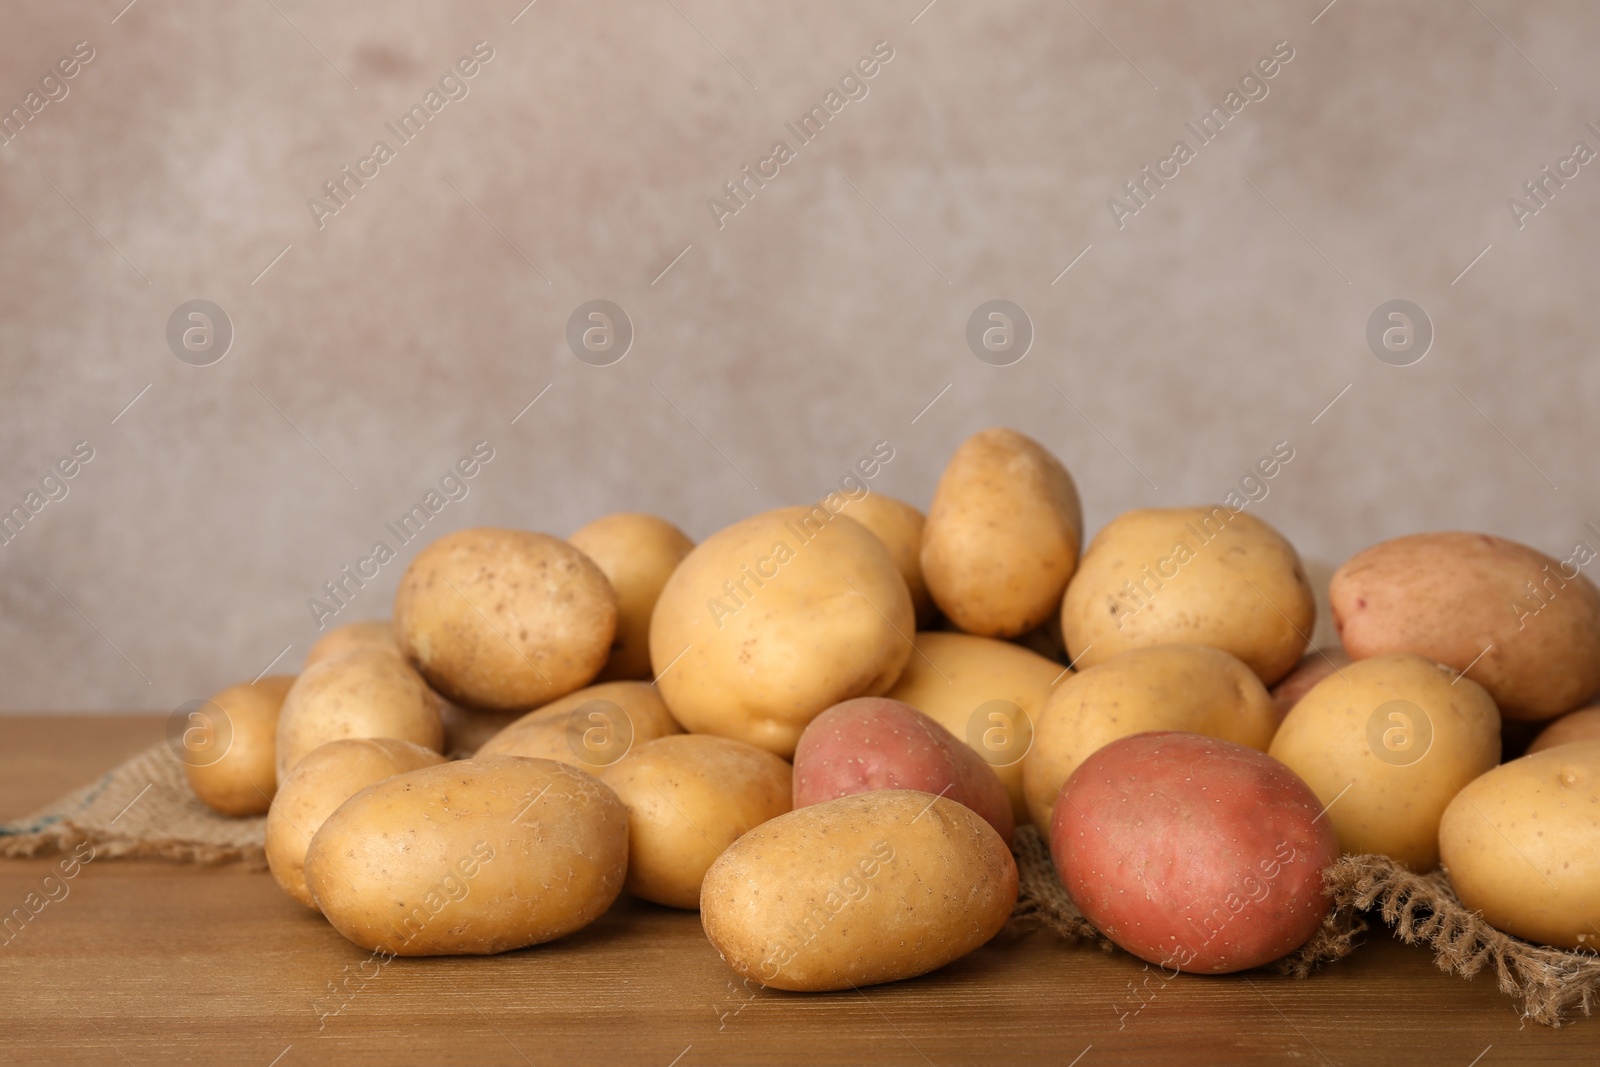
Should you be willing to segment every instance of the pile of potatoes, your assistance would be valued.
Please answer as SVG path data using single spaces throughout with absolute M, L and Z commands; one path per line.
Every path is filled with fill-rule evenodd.
M 1086 543 L 1078 491 L 1062 462 L 1030 437 L 999 427 L 974 434 L 949 460 L 926 515 L 851 478 L 820 502 L 752 515 L 698 543 L 653 515 L 611 514 L 561 540 L 541 533 L 476 527 L 449 534 L 420 551 L 402 576 L 391 619 L 337 628 L 312 647 L 301 673 L 228 689 L 211 699 L 231 739 L 220 759 L 185 761 L 195 794 L 225 815 L 266 814 L 266 857 L 278 884 L 357 945 L 392 955 L 498 953 L 562 937 L 600 917 L 623 891 L 663 906 L 699 910 L 707 937 L 737 974 L 775 989 L 834 990 L 922 975 L 984 945 L 1011 917 L 1019 889 L 1011 846 L 1021 826 L 1037 828 L 1075 905 L 1111 939 L 1147 961 L 1199 974 L 1237 971 L 1279 959 L 1311 938 L 1329 909 L 1321 872 L 1342 853 L 1379 853 L 1420 872 L 1444 864 L 1461 899 L 1501 929 L 1536 942 L 1576 949 L 1600 939 L 1600 706 L 1582 708 L 1600 692 L 1600 594 L 1575 564 L 1484 534 L 1406 536 L 1362 551 L 1335 572 L 1328 593 L 1343 648 L 1308 649 L 1318 604 L 1294 546 L 1236 497 L 1219 506 L 1143 509 L 1117 516 Z

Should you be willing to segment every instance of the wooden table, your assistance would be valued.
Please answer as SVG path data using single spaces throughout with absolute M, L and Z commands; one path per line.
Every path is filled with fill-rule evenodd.
M 1155 993 L 1136 1014 L 1118 1017 L 1138 1004 L 1128 987 L 1146 976 L 1132 957 L 1062 944 L 1042 935 L 991 945 L 933 975 L 857 993 L 806 995 L 743 990 L 704 939 L 696 916 L 624 899 L 597 924 L 565 940 L 493 958 L 395 959 L 346 997 L 337 1015 L 320 1016 L 338 1003 L 326 992 L 368 956 L 281 893 L 266 873 L 104 859 L 92 863 L 0 953 L 0 1062 L 31 1064 L 377 1064 L 749 1064 L 1074 1064 L 1337 1064 L 1472 1065 L 1600 1062 L 1600 1016 L 1558 1029 L 1523 1024 L 1488 975 L 1469 982 L 1437 972 L 1428 953 L 1377 935 L 1351 958 L 1303 981 L 1261 973 L 1217 978 L 1181 976 Z M 0 717 L 0 819 L 14 818 L 89 779 L 161 736 L 161 717 Z M 0 908 L 8 911 L 39 885 L 51 864 L 42 860 L 0 860 Z

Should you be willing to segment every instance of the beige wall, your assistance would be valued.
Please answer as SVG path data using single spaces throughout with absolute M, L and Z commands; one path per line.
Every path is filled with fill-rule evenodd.
M 280 661 L 293 666 L 316 634 L 306 599 L 360 556 L 478 440 L 494 457 L 429 531 L 502 523 L 564 533 L 610 509 L 659 511 L 698 538 L 751 511 L 817 496 L 878 439 L 896 450 L 874 487 L 925 506 L 945 457 L 971 431 L 999 422 L 1031 433 L 1063 456 L 1079 481 L 1092 528 L 1123 508 L 1218 499 L 1280 439 L 1295 453 L 1256 508 L 1314 559 L 1334 562 L 1371 541 L 1428 527 L 1488 529 L 1563 555 L 1600 513 L 1595 477 L 1600 161 L 1585 166 L 1519 229 L 1506 201 L 1581 140 L 1600 149 L 1600 8 L 1590 4 L 1360 2 L 1246 4 L 979 3 L 891 4 L 574 3 L 561 0 L 459 4 L 186 3 L 110 1 L 0 7 L 0 105 L 10 109 L 82 39 L 95 55 L 0 153 L 0 504 L 15 504 L 82 440 L 94 455 L 0 554 L 0 708 L 170 708 Z M 638 335 L 624 360 L 601 368 L 578 361 L 563 340 L 569 314 L 595 297 L 626 308 Z M 1437 331 L 1429 354 L 1409 368 L 1380 363 L 1364 338 L 1374 308 L 1399 297 L 1423 306 Z M 992 297 L 1021 305 L 1037 335 L 1021 363 L 989 367 L 966 348 L 967 316 Z M 164 337 L 173 309 L 196 298 L 222 306 L 236 333 L 225 359 L 204 368 L 179 362 Z M 494 57 L 403 147 L 385 130 L 481 39 Z M 785 131 L 881 40 L 894 54 L 811 145 Z M 1185 130 L 1283 40 L 1294 55 L 1209 145 Z M 396 155 L 320 230 L 306 201 L 382 137 Z M 1107 199 L 1183 137 L 1196 155 L 1119 230 Z M 795 157 L 719 230 L 706 201 L 781 138 Z M 413 543 L 339 618 L 382 614 Z

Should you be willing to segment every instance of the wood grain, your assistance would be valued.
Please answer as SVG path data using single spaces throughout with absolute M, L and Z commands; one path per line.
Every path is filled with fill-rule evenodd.
M 329 993 L 330 984 L 360 973 L 367 955 L 281 893 L 265 873 L 103 859 L 91 863 L 0 951 L 0 1063 L 37 1064 L 411 1064 L 749 1064 L 1074 1064 L 1253 1064 L 1539 1064 L 1600 1062 L 1600 1020 L 1579 1020 L 1559 1030 L 1523 1025 L 1488 975 L 1469 982 L 1437 972 L 1428 954 L 1377 935 L 1352 957 L 1303 982 L 1261 973 L 1215 978 L 1181 976 L 1168 983 L 1126 955 L 1063 945 L 1041 935 L 990 945 L 939 972 L 917 980 L 841 994 L 801 995 L 742 989 L 704 938 L 695 915 L 624 900 L 596 925 L 562 941 L 494 958 L 397 959 L 380 968 L 369 962 L 341 1000 Z M 13 818 L 92 777 L 161 736 L 159 717 L 0 717 L 0 819 Z M 9 911 L 40 886 L 55 860 L 0 861 L 0 908 Z M 1142 1009 L 1129 985 L 1149 981 Z

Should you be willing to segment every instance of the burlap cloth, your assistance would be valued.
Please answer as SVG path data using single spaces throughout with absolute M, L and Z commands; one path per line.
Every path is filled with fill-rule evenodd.
M 1538 947 L 1500 932 L 1460 904 L 1443 874 L 1416 875 L 1397 866 L 1383 856 L 1344 856 L 1323 874 L 1335 906 L 1312 940 L 1273 968 L 1300 978 L 1355 951 L 1368 927 L 1367 915 L 1376 915 L 1407 943 L 1429 946 L 1441 970 L 1468 978 L 1492 965 L 1500 989 L 1518 1002 L 1524 1019 L 1557 1027 L 1573 1012 L 1590 1015 L 1600 986 L 1600 955 Z M 166 859 L 205 864 L 237 862 L 263 868 L 264 818 L 229 818 L 215 814 L 193 796 L 176 755 L 162 742 L 136 755 L 96 781 L 15 822 L 0 825 L 0 856 L 29 856 L 62 850 L 87 839 L 99 856 Z M 1030 825 L 1019 830 L 1014 846 L 1020 875 L 1020 897 L 1008 930 L 1013 934 L 1044 929 L 1070 942 L 1084 942 L 1111 952 L 1115 947 L 1078 912 L 1060 883 L 1041 836 Z

